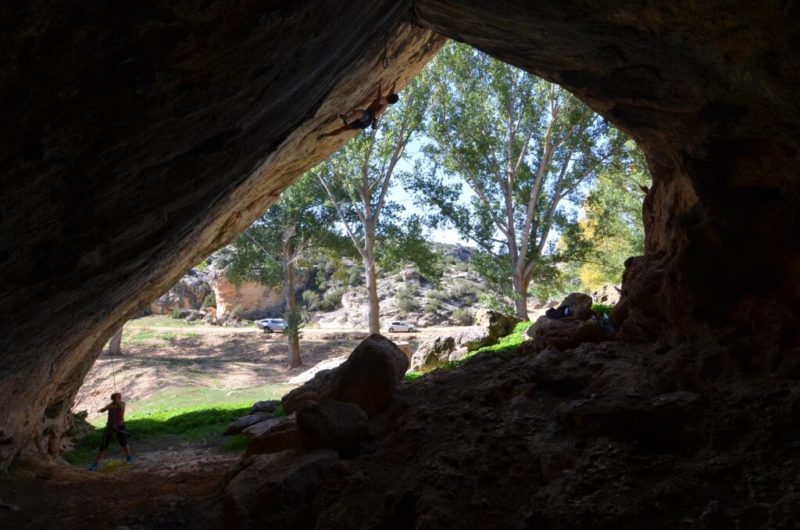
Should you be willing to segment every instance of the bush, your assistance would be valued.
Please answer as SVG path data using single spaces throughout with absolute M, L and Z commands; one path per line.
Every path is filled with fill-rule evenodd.
M 415 285 L 411 284 L 408 284 L 398 289 L 396 296 L 398 308 L 401 312 L 408 313 L 418 310 L 420 306 L 417 297 L 417 290 Z
M 506 314 L 514 314 L 514 307 L 509 303 L 505 297 L 487 293 L 483 293 L 478 296 L 478 303 L 481 307 L 497 311 Z
M 425 306 L 425 311 L 429 313 L 434 313 L 440 309 L 442 303 L 441 300 L 434 298 L 429 298 Z
M 201 305 L 201 308 L 213 307 L 216 308 L 216 299 L 215 292 L 212 290 L 204 299 Z
M 181 319 L 185 317 L 186 313 L 186 311 L 178 308 L 172 309 L 170 317 L 176 319 Z
M 349 271 L 348 284 L 349 286 L 354 287 L 362 285 L 364 281 L 362 277 L 360 269 L 358 267 L 354 267 Z
M 342 297 L 345 292 L 345 288 L 339 288 L 331 289 L 326 292 L 319 304 L 319 309 L 323 311 L 330 311 L 341 307 L 341 301 Z
M 457 324 L 466 326 L 468 325 L 472 325 L 474 319 L 471 311 L 467 309 L 463 308 L 459 308 L 454 310 L 452 314 L 452 318 Z
M 479 285 L 469 280 L 458 278 L 456 278 L 448 292 L 448 297 L 455 300 L 474 300 L 481 289 Z
M 310 310 L 315 308 L 320 304 L 321 298 L 319 294 L 314 291 L 308 290 L 303 292 L 301 296 L 303 303 L 306 308 Z

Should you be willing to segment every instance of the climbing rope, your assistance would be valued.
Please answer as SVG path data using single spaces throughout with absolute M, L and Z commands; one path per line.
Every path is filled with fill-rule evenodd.
M 112 374 L 114 390 L 114 394 L 118 392 L 117 388 L 116 377 L 116 371 L 115 367 L 114 356 L 112 352 L 108 352 L 111 356 Z

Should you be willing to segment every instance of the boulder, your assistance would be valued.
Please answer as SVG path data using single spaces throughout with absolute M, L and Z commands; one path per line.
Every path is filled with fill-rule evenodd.
M 230 424 L 222 435 L 233 435 L 240 434 L 245 429 L 250 426 L 268 419 L 272 418 L 272 413 L 262 412 L 259 412 L 247 415 L 239 418 Z
M 351 455 L 356 453 L 362 440 L 368 435 L 368 416 L 358 405 L 331 400 L 324 400 L 304 407 L 296 413 L 298 429 L 303 446 L 310 449 L 323 448 L 331 448 L 343 455 Z
M 591 296 L 581 293 L 572 293 L 563 299 L 559 307 L 569 307 L 573 316 L 579 320 L 588 320 L 592 314 L 591 308 L 593 303 Z
M 259 401 L 253 404 L 250 411 L 250 414 L 254 414 L 262 412 L 273 414 L 276 410 L 279 404 L 280 404 L 280 400 L 267 400 L 263 401 Z
M 615 305 L 619 302 L 621 294 L 621 287 L 609 284 L 601 287 L 592 293 L 591 297 L 595 302 L 610 305 Z
M 241 432 L 250 438 L 247 444 L 243 458 L 256 454 L 273 453 L 300 447 L 301 444 L 295 416 L 291 415 L 283 418 L 272 418 L 253 425 Z
M 319 402 L 326 398 L 357 404 L 370 416 L 384 409 L 393 398 L 396 387 L 402 379 L 409 366 L 408 358 L 392 341 L 378 334 L 373 334 L 360 343 L 343 364 L 332 370 L 321 371 L 310 381 L 283 397 L 282 402 L 285 412 L 290 413 L 298 410 L 307 403 Z
M 609 338 L 603 329 L 594 320 L 580 320 L 574 317 L 568 317 L 556 320 L 543 316 L 528 328 L 527 334 L 533 338 L 533 351 L 541 351 L 551 346 L 561 351 L 575 347 L 584 342 L 601 342 Z
M 313 527 L 312 511 L 308 508 L 327 471 L 339 458 L 332 450 L 317 450 L 312 452 L 288 451 L 266 455 L 257 455 L 245 461 L 242 469 L 226 486 L 223 495 L 224 524 L 226 529 L 297 528 Z

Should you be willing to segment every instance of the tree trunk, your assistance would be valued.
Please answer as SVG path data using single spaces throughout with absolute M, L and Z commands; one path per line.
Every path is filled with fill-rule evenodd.
M 121 355 L 121 342 L 123 330 L 123 326 L 120 326 L 115 332 L 111 338 L 109 342 L 109 350 L 110 354 L 115 355 Z
M 514 292 L 515 306 L 515 312 L 517 317 L 528 321 L 527 300 L 527 288 L 528 290 L 529 279 L 525 278 L 524 273 L 517 265 L 512 268 L 512 280 Z
M 286 317 L 287 325 L 286 332 L 288 345 L 289 359 L 289 367 L 294 368 L 302 365 L 299 337 L 300 316 L 298 311 L 295 290 L 295 273 L 293 264 L 291 260 L 291 253 L 287 257 L 286 252 L 284 256 L 285 276 L 285 281 L 284 294 L 286 309 Z
M 374 255 L 371 248 L 365 255 L 363 260 L 365 269 L 366 279 L 368 294 L 368 325 L 370 334 L 380 333 L 379 300 L 377 290 L 377 276 Z

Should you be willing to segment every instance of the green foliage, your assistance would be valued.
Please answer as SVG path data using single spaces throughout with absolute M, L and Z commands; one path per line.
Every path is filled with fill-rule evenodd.
M 347 283 L 350 287 L 354 287 L 358 286 L 363 285 L 364 281 L 363 279 L 362 272 L 357 268 L 353 267 L 349 272 Z
M 249 412 L 250 404 L 235 403 L 212 407 L 202 406 L 159 411 L 138 415 L 132 414 L 125 422 L 130 441 L 134 447 L 136 443 L 168 436 L 177 436 L 186 440 L 206 440 L 217 443 L 222 447 L 222 433 L 230 423 Z M 95 428 L 94 433 L 78 441 L 73 450 L 62 455 L 69 462 L 75 464 L 87 462 L 98 448 L 102 438 L 104 427 Z
M 509 302 L 507 298 L 490 293 L 481 293 L 478 297 L 478 305 L 484 308 L 490 309 L 507 314 L 514 314 L 514 308 Z
M 613 311 L 615 306 L 613 305 L 598 303 L 594 303 L 591 308 L 594 312 L 607 316 L 610 316 Z
M 302 300 L 304 305 L 306 309 L 311 310 L 316 309 L 319 305 L 321 298 L 317 292 L 308 290 L 302 292 Z
M 418 310 L 420 306 L 418 301 L 416 285 L 408 284 L 398 289 L 396 296 L 397 304 L 399 310 L 404 313 L 410 313 Z
M 644 250 L 644 230 L 641 213 L 645 192 L 651 180 L 644 155 L 631 140 L 625 143 L 624 155 L 619 158 L 615 164 L 601 173 L 596 186 L 587 196 L 584 205 L 585 217 L 579 224 L 579 233 L 565 234 L 564 243 L 589 242 L 583 261 L 577 271 L 580 277 L 583 290 L 592 291 L 606 284 L 620 284 L 625 262 L 628 257 L 642 254 Z
M 183 317 L 183 310 L 176 308 L 172 310 L 170 314 L 171 318 L 176 319 L 182 319 Z
M 434 313 L 438 311 L 441 307 L 442 302 L 438 299 L 434 298 L 429 298 L 425 304 L 424 308 L 427 313 Z
M 209 263 L 207 259 L 205 259 L 193 267 L 196 270 L 200 272 L 207 272 L 210 266 Z
M 204 299 L 202 303 L 202 308 L 212 307 L 216 308 L 216 298 L 215 291 L 212 290 Z
M 465 308 L 456 308 L 452 313 L 452 319 L 459 325 L 465 326 L 472 325 L 474 318 L 473 313 L 469 310 Z
M 341 307 L 341 301 L 346 289 L 341 287 L 332 289 L 325 292 L 322 299 L 318 304 L 318 308 L 323 311 L 331 311 Z
M 470 302 L 476 300 L 478 294 L 481 290 L 481 286 L 473 281 L 461 278 L 457 278 L 453 280 L 452 284 L 448 290 L 448 298 L 454 300 L 458 300 Z
M 499 339 L 496 344 L 484 347 L 470 353 L 462 359 L 446 362 L 435 370 L 446 370 L 456 368 L 462 365 L 467 361 L 477 355 L 489 353 L 500 353 L 516 351 L 528 338 L 527 331 L 531 324 L 531 321 L 524 321 L 517 324 L 511 333 Z M 404 378 L 407 381 L 412 382 L 426 375 L 422 372 L 409 371 Z
M 452 226 L 464 237 L 476 243 L 486 258 L 475 266 L 495 284 L 505 284 L 503 292 L 516 291 L 512 298 L 524 296 L 540 260 L 549 259 L 562 261 L 575 258 L 582 249 L 575 245 L 557 248 L 549 243 L 550 233 L 567 231 L 578 221 L 575 213 L 561 207 L 562 201 L 580 202 L 587 185 L 613 160 L 620 145 L 620 135 L 610 133 L 609 124 L 570 93 L 552 84 L 489 57 L 465 45 L 446 45 L 431 66 L 434 79 L 428 134 L 434 140 L 423 148 L 431 163 L 426 171 L 421 169 L 409 176 L 408 185 L 415 190 L 424 206 L 433 211 L 429 224 Z

